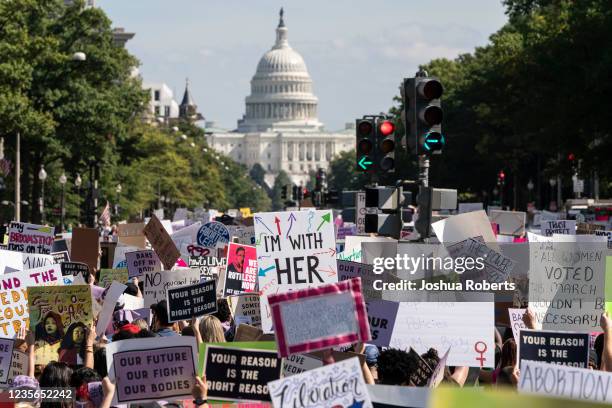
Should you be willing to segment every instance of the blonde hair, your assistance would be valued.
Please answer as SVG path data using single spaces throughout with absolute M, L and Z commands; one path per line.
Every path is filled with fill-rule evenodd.
M 149 328 L 148 322 L 145 319 L 141 318 L 137 318 L 139 319 L 135 319 L 132 323 L 133 324 L 140 328 L 142 330 L 148 330 Z
M 204 343 L 225 342 L 225 338 L 223 328 L 219 319 L 214 316 L 206 315 L 201 320 L 199 324 L 199 328 L 200 334 Z

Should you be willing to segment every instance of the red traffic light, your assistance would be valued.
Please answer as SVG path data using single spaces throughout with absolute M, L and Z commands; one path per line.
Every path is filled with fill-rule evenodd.
M 506 179 L 505 178 L 505 172 L 504 174 L 503 170 L 501 170 L 498 175 L 498 177 L 502 180 Z
M 570 161 L 574 161 L 575 159 L 575 155 L 573 153 L 569 153 L 568 156 L 568 160 Z
M 386 121 L 381 122 L 379 126 L 379 128 L 380 134 L 384 137 L 386 137 L 392 134 L 395 130 L 395 125 L 390 121 L 384 120 Z

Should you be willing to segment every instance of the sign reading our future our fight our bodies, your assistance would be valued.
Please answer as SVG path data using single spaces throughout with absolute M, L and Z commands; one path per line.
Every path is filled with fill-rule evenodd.
M 261 306 L 262 328 L 265 332 L 270 332 L 272 328 L 271 312 L 267 299 L 268 295 L 329 283 L 337 282 L 336 247 L 332 210 L 298 211 L 259 213 L 254 214 L 255 235 L 258 259 L 258 276 Z

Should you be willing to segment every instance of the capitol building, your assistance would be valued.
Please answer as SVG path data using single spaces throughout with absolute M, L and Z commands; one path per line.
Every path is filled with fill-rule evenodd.
M 302 56 L 288 44 L 288 31 L 281 8 L 280 19 L 276 32 L 276 41 L 272 48 L 261 57 L 251 83 L 251 94 L 245 98 L 245 114 L 238 121 L 236 130 L 228 131 L 217 129 L 208 121 L 206 128 L 206 136 L 209 146 L 250 168 L 258 162 L 266 172 L 266 183 L 271 186 L 279 170 L 284 170 L 289 176 L 294 184 L 306 184 L 310 178 L 309 174 L 319 168 L 327 169 L 332 158 L 339 153 L 353 149 L 355 141 L 354 125 L 350 124 L 343 131 L 330 133 L 325 131 L 323 125 L 318 119 L 318 99 L 313 92 L 313 83 Z

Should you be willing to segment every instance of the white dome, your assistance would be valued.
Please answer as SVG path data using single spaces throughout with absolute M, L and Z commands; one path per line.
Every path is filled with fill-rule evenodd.
M 256 72 L 251 81 L 251 94 L 245 98 L 246 112 L 242 119 L 238 121 L 238 130 L 242 132 L 264 131 L 274 129 L 287 128 L 291 129 L 318 130 L 322 128 L 322 124 L 317 119 L 318 98 L 312 93 L 312 82 L 303 58 L 298 52 L 292 49 L 287 40 L 288 31 L 283 20 L 283 13 L 281 8 L 281 16 L 279 24 L 276 30 L 276 41 L 273 47 L 263 55 L 258 64 Z

